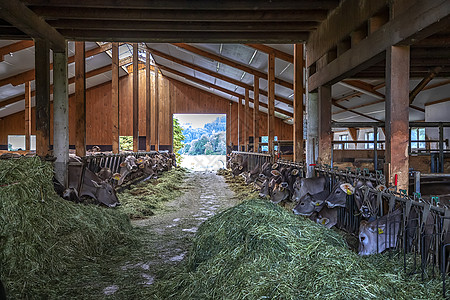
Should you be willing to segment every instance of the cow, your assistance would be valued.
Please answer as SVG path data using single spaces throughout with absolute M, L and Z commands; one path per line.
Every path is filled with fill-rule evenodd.
M 311 216 L 314 212 L 319 212 L 324 207 L 325 203 L 325 198 L 326 200 L 330 192 L 326 189 L 319 193 L 311 195 L 312 194 L 308 193 L 301 198 L 298 203 L 293 209 L 293 213 L 297 215 L 307 216 Z
M 338 208 L 330 208 L 326 206 L 324 206 L 317 214 L 315 219 L 316 223 L 320 224 L 330 229 L 331 228 L 335 225 L 337 224 L 337 212 Z
M 79 164 L 73 164 L 81 161 L 79 159 L 70 157 L 70 161 L 73 163 L 69 163 L 69 184 L 68 188 L 73 189 L 77 191 L 79 197 L 86 196 L 90 197 L 103 204 L 109 207 L 114 207 L 120 205 L 118 198 L 114 189 L 110 183 L 106 181 L 102 181 L 96 174 L 87 168 L 85 168 L 84 172 L 84 176 L 85 177 L 81 178 L 83 165 Z
M 396 247 L 402 214 L 402 209 L 396 209 L 396 210 L 376 220 L 369 222 L 365 220 L 361 221 L 359 232 L 359 255 L 364 256 L 382 252 L 390 248 Z
M 349 183 L 343 183 L 339 182 L 334 185 L 334 186 L 332 190 L 329 194 L 325 200 L 326 205 L 330 208 L 339 207 L 345 207 L 346 205 L 347 195 L 350 195 L 354 193 L 354 187 Z
M 119 172 L 120 174 L 120 178 L 118 181 L 117 185 L 122 185 L 125 180 L 130 173 L 135 172 L 139 169 L 136 163 L 136 157 L 130 155 L 125 158 L 125 160 L 121 163 L 120 164 L 120 168 Z
M 110 181 L 111 179 L 113 174 L 110 168 L 104 167 L 103 168 L 102 167 L 98 173 L 97 171 L 97 175 L 101 180 L 106 181 Z
M 292 196 L 292 200 L 296 203 L 305 195 L 308 193 L 315 194 L 319 193 L 328 188 L 328 181 L 326 177 L 304 178 L 297 177 L 293 185 L 294 192 Z

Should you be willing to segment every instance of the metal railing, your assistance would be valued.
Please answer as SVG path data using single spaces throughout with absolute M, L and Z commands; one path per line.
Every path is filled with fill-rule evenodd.
M 272 163 L 274 160 L 272 155 L 268 154 L 250 152 L 234 151 L 231 153 L 243 155 L 245 161 L 246 159 L 247 161 L 247 167 L 249 171 L 254 170 L 257 166 L 261 167 L 264 163 L 268 162 Z
M 106 167 L 110 169 L 113 173 L 117 173 L 120 169 L 120 165 L 127 157 L 131 155 L 136 157 L 136 158 L 145 156 L 147 155 L 152 156 L 157 154 L 157 151 L 152 151 L 148 152 L 125 152 L 118 154 L 106 153 L 98 153 L 86 156 L 81 159 L 89 169 L 94 172 L 98 172 L 101 168 Z

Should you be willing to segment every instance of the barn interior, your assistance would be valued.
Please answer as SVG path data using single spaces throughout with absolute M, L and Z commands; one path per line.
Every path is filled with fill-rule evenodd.
M 436 203 L 420 204 L 436 197 L 442 201 L 450 197 L 450 2 L 443 0 L 373 0 L 221 1 L 176 1 L 52 0 L 9 0 L 0 2 L 0 152 L 7 158 L 13 153 L 34 154 L 52 162 L 55 177 L 65 189 L 70 187 L 70 154 L 80 157 L 79 165 L 94 164 L 103 163 L 120 173 L 114 157 L 158 155 L 160 160 L 170 160 L 174 150 L 173 116 L 177 114 L 226 114 L 226 147 L 230 159 L 239 155 L 249 161 L 246 171 L 259 168 L 267 161 L 301 169 L 306 178 L 318 174 L 367 174 L 377 179 L 382 175 L 386 188 L 395 187 L 395 197 L 410 197 L 421 212 L 424 221 L 432 211 L 442 222 L 439 233 L 443 236 L 450 210 Z M 121 136 L 132 136 L 132 152 L 122 152 L 119 141 Z M 380 199 L 386 199 L 386 214 L 390 196 L 379 190 Z M 10 146 L 14 140 L 25 141 L 18 149 Z M 444 245 L 444 238 L 440 242 L 436 239 L 436 254 Z M 348 233 L 358 236 L 359 225 Z M 5 285 L 15 290 L 12 278 Z M 13 182 L 2 183 L 0 178 L 0 190 Z M 25 295 L 14 290 L 15 299 Z M 97 147 L 101 150 L 94 153 L 89 150 Z M 0 272 L 3 281 L 8 277 Z

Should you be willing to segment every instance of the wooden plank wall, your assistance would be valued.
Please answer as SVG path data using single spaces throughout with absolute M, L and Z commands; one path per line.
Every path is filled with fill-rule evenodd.
M 159 107 L 160 145 L 172 145 L 172 114 L 193 114 L 198 113 L 227 114 L 227 122 L 231 122 L 231 141 L 237 146 L 237 103 L 232 101 L 231 114 L 230 118 L 230 101 L 202 90 L 163 76 L 159 76 L 159 92 L 160 98 Z M 111 82 L 107 82 L 101 85 L 86 90 L 86 116 L 87 132 L 86 145 L 106 145 L 110 147 L 112 143 L 111 122 Z M 119 84 L 119 130 L 121 136 L 132 136 L 132 85 L 133 73 L 121 78 Z M 24 111 L 0 119 L 0 145 L 7 145 L 7 135 L 24 135 Z M 140 135 L 144 136 L 146 131 L 145 116 L 145 70 L 141 70 L 139 76 L 139 113 L 140 117 L 139 126 Z M 281 140 L 292 140 L 292 126 L 287 124 L 276 118 L 275 127 L 275 134 Z M 74 117 L 74 96 L 69 98 L 69 125 L 70 145 L 74 145 L 75 140 Z M 260 135 L 267 135 L 267 114 L 260 112 Z M 155 77 L 153 71 L 151 75 L 152 85 L 152 108 L 155 104 L 154 81 Z M 32 113 L 32 134 L 35 135 L 34 107 Z M 249 136 L 252 136 L 253 124 L 249 121 Z M 51 121 L 51 140 L 53 132 L 53 125 Z M 241 118 L 242 125 L 245 119 L 242 113 Z M 254 112 L 251 108 L 249 116 Z M 153 129 L 156 124 L 152 121 Z M 51 105 L 51 116 L 53 108 Z M 151 140 L 153 146 L 155 141 Z

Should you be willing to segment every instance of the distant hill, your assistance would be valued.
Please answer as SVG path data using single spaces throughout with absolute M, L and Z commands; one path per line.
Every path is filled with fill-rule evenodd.
M 226 155 L 226 116 L 221 116 L 212 122 L 205 124 L 203 128 L 194 128 L 190 127 L 183 129 L 183 134 L 186 139 L 182 142 L 185 143 L 184 148 L 179 151 L 180 154 L 197 155 Z

